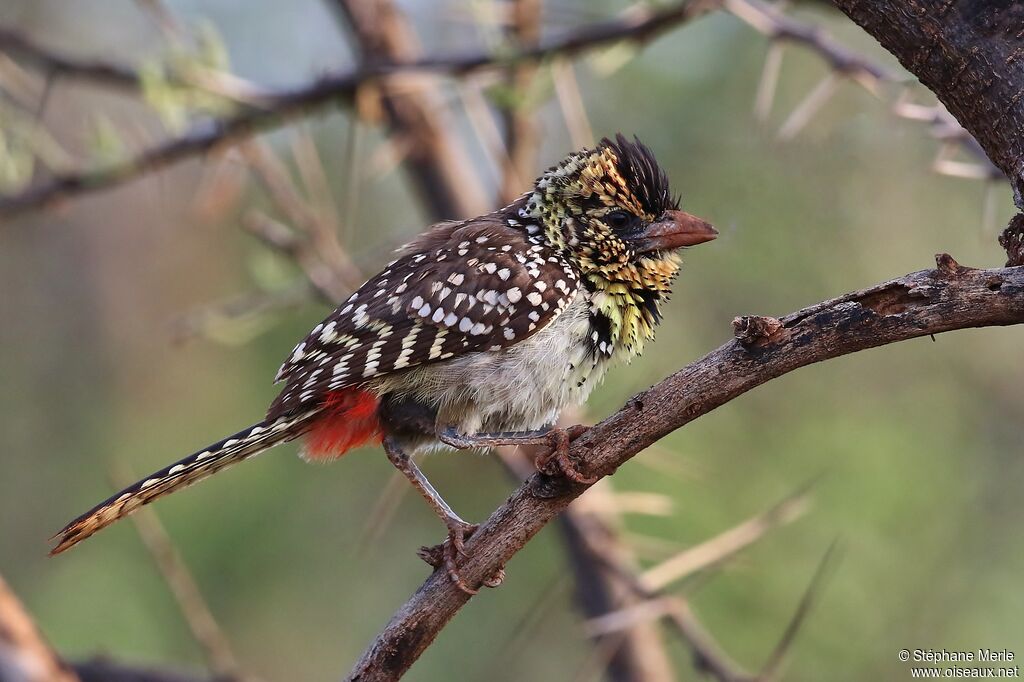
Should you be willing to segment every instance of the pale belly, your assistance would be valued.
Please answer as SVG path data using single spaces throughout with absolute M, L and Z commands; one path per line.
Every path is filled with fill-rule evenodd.
M 502 350 L 471 353 L 445 362 L 415 368 L 396 376 L 384 378 L 371 388 L 378 394 L 393 394 L 437 410 L 437 424 L 442 427 L 452 426 L 462 434 L 535 430 L 552 424 L 564 408 L 582 403 L 607 370 L 607 358 L 594 359 L 585 338 L 590 334 L 589 317 L 590 308 L 586 293 L 581 293 L 552 323 L 524 341 Z M 430 445 L 425 439 L 414 446 Z

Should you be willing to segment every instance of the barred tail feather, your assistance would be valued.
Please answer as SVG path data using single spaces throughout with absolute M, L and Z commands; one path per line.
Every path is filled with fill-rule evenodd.
M 276 445 L 293 439 L 304 433 L 316 414 L 316 410 L 295 415 L 288 415 L 258 423 L 243 430 L 150 475 L 119 492 L 71 522 L 53 537 L 58 542 L 49 554 L 54 555 L 62 552 L 107 526 L 127 516 L 143 505 L 208 477 L 221 469 L 259 454 Z

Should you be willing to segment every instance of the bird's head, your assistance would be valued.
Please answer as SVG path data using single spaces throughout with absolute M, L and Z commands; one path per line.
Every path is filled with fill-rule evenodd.
M 518 214 L 534 223 L 548 243 L 556 247 L 580 271 L 583 281 L 593 293 L 593 308 L 610 321 L 610 347 L 621 348 L 632 354 L 638 353 L 660 319 L 660 305 L 667 295 L 680 265 L 679 249 L 714 240 L 718 232 L 706 221 L 679 210 L 679 199 L 671 194 L 667 177 L 650 150 L 635 138 L 631 142 L 620 134 L 614 141 L 604 138 L 596 148 L 575 152 L 538 178 L 534 191 L 526 196 Z
M 562 250 L 584 273 L 612 280 L 644 278 L 671 279 L 678 267 L 677 249 L 713 240 L 718 234 L 708 223 L 679 209 L 679 199 L 671 194 L 667 176 L 647 147 L 635 139 L 631 142 L 619 134 L 614 142 L 604 138 L 596 148 L 573 153 L 538 179 L 534 192 L 528 196 L 524 211 L 540 222 L 548 241 Z

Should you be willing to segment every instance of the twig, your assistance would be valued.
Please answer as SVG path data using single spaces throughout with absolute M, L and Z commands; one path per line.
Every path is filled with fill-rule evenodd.
M 28 38 L 9 28 L 0 27 L 0 53 L 8 53 L 21 58 L 44 71 L 49 78 L 64 76 L 109 86 L 133 90 L 139 87 L 139 79 L 134 70 L 118 64 L 97 60 L 81 60 L 65 56 L 37 44 Z
M 827 570 L 834 561 L 838 544 L 834 541 L 826 551 L 819 563 L 817 568 L 779 642 L 762 669 L 758 679 L 768 682 L 777 679 L 786 655 L 794 642 L 796 635 L 809 613 L 821 589 Z
M 719 563 L 762 538 L 771 528 L 788 523 L 800 517 L 808 507 L 808 500 L 804 491 L 787 498 L 768 510 L 698 545 L 690 547 L 644 572 L 641 578 L 644 585 L 654 590 L 660 589 L 706 567 Z
M 783 56 L 783 46 L 775 41 L 770 43 L 763 67 L 761 76 L 755 97 L 754 116 L 757 121 L 762 123 L 766 121 L 771 109 L 777 87 Z
M 573 442 L 571 457 L 582 464 L 586 474 L 605 476 L 653 442 L 753 388 L 797 368 L 862 350 L 956 329 L 1024 323 L 1024 268 L 980 270 L 960 267 L 947 254 L 940 255 L 937 269 L 917 272 L 798 311 L 780 319 L 783 327 L 759 344 L 747 346 L 733 340 L 629 401 L 623 408 Z M 587 488 L 536 473 L 517 490 L 478 528 L 466 546 L 468 555 L 460 569 L 463 580 L 478 585 L 506 564 L 529 540 Z M 355 665 L 348 679 L 365 681 L 396 679 L 417 659 L 444 626 L 470 598 L 441 571 L 436 571 L 396 613 Z
M 200 677 L 167 669 L 130 665 L 114 661 L 104 657 L 97 657 L 89 660 L 71 663 L 81 682 L 227 682 L 219 678 Z
M 214 617 L 190 571 L 155 514 L 150 510 L 146 509 L 131 517 L 139 536 L 171 592 L 194 638 L 202 649 L 210 669 L 216 676 L 232 680 L 246 679 L 226 637 Z
M 2 577 L 0 577 L 0 676 L 30 682 L 79 682 L 79 678 L 50 647 L 38 629 L 34 621 Z
M 632 549 L 616 528 L 620 521 L 614 499 L 616 495 L 609 480 L 605 485 L 595 487 L 560 517 L 558 526 L 562 536 L 576 583 L 577 599 L 591 626 L 610 614 L 642 607 L 648 600 L 623 584 L 609 566 L 614 563 L 632 569 L 634 562 Z M 610 680 L 642 680 L 646 682 L 670 681 L 676 679 L 663 638 L 656 623 L 640 621 L 631 624 L 609 641 L 614 646 L 606 662 Z M 591 630 L 591 634 L 597 636 L 599 632 Z
M 658 10 L 646 9 L 623 18 L 582 27 L 538 46 L 504 54 L 472 52 L 459 55 L 426 57 L 405 63 L 368 63 L 356 69 L 327 75 L 299 88 L 265 94 L 263 108 L 245 107 L 241 112 L 226 118 L 195 125 L 189 132 L 158 144 L 131 157 L 93 169 L 64 173 L 17 194 L 0 198 L 0 218 L 6 218 L 65 199 L 119 185 L 188 158 L 203 154 L 265 129 L 281 125 L 291 117 L 310 113 L 329 104 L 352 99 L 361 87 L 399 74 L 440 73 L 456 76 L 482 69 L 541 60 L 557 55 L 572 55 L 615 42 L 628 41 L 643 43 L 668 30 L 711 9 L 713 0 L 694 0 Z
M 244 218 L 242 224 L 244 229 L 256 237 L 266 246 L 280 253 L 297 264 L 313 288 L 318 298 L 325 303 L 332 305 L 343 299 L 345 293 L 349 291 L 332 270 L 326 266 L 309 246 L 309 241 L 302 235 L 295 232 L 285 225 L 258 211 L 252 210 Z
M 694 666 L 699 670 L 714 676 L 720 682 L 743 682 L 752 681 L 752 676 L 725 654 L 715 640 L 705 628 L 686 601 L 678 598 L 669 598 L 670 611 L 668 615 L 673 626 L 690 648 L 694 661 Z
M 265 328 L 275 313 L 301 306 L 317 295 L 321 295 L 304 279 L 295 284 L 274 292 L 253 292 L 224 299 L 185 312 L 171 320 L 168 326 L 171 344 L 182 344 L 197 337 L 201 337 L 227 344 L 236 344 L 249 340 Z
M 636 615 L 659 618 L 667 616 L 675 631 L 691 651 L 696 669 L 712 676 L 719 682 L 738 682 L 750 679 L 750 675 L 724 651 L 715 639 L 706 629 L 684 599 L 664 593 L 660 590 L 650 589 L 630 566 L 613 555 L 599 551 L 596 555 L 618 581 L 637 598 L 655 605 L 645 612 L 641 611 Z
M 829 72 L 794 109 L 778 131 L 778 137 L 782 140 L 791 140 L 803 129 L 837 90 L 839 85 L 839 78 L 835 72 Z
M 816 25 L 795 20 L 772 6 L 758 0 L 723 0 L 723 8 L 770 39 L 770 45 L 755 98 L 754 116 L 760 123 L 766 120 L 773 102 L 782 59 L 782 45 L 787 42 L 798 44 L 816 54 L 830 67 L 830 71 L 794 109 L 780 128 L 777 135 L 782 141 L 794 138 L 837 90 L 841 78 L 849 78 L 877 97 L 883 97 L 881 83 L 897 83 L 899 78 L 876 62 L 844 46 Z M 940 174 L 961 178 L 994 180 L 1005 179 L 1006 175 L 993 163 L 977 140 L 941 105 L 925 106 L 909 103 L 906 89 L 894 100 L 893 111 L 899 117 L 928 123 L 931 127 L 931 135 L 943 143 L 931 169 Z M 977 160 L 978 164 L 956 161 L 949 158 L 952 148 L 962 149 Z

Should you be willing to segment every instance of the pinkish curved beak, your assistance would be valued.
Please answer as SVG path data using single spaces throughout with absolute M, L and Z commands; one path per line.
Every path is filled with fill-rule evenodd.
M 718 236 L 718 231 L 706 221 L 683 211 L 677 210 L 670 210 L 665 212 L 659 220 L 651 224 L 631 242 L 638 253 L 662 250 L 668 250 L 684 247 L 693 246 L 713 240 Z

